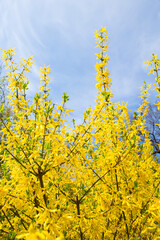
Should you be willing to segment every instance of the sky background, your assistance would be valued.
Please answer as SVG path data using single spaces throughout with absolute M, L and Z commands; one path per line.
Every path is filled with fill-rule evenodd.
M 160 57 L 160 0 L 80 0 L 82 1 L 73 0 L 0 0 L 0 7 L 1 11 L 0 18 L 0 48 L 7 50 L 11 47 L 16 49 L 16 60 L 19 61 L 21 57 L 26 58 L 30 55 L 34 55 L 35 64 L 33 68 L 33 73 L 30 77 L 30 89 L 28 93 L 29 97 L 32 97 L 34 93 L 38 91 L 39 83 L 39 66 L 49 65 L 51 69 L 51 81 L 50 85 L 51 91 L 51 98 L 54 103 L 61 101 L 61 97 L 65 91 L 69 96 L 70 100 L 67 104 L 67 108 L 74 110 L 70 117 L 76 119 L 76 123 L 80 123 L 83 117 L 83 113 L 88 106 L 94 106 L 96 95 L 95 67 L 96 59 L 95 37 L 94 35 L 95 31 L 102 27 L 106 27 L 109 33 L 109 51 L 110 59 L 109 68 L 111 73 L 112 83 L 112 89 L 114 93 L 114 101 L 119 102 L 123 101 L 128 102 L 128 108 L 135 111 L 140 102 L 139 96 L 140 92 L 139 86 L 145 80 L 149 81 L 155 78 L 147 74 L 146 66 L 144 62 L 151 59 L 151 54 L 154 53 Z

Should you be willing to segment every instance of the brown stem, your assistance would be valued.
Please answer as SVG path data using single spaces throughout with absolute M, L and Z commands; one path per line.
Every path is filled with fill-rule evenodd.
M 40 182 L 41 189 L 43 190 L 44 188 L 43 175 L 43 174 L 40 168 L 38 170 L 38 178 Z M 45 193 L 44 192 L 43 197 L 45 204 L 46 208 L 47 206 L 47 197 Z
M 13 136 L 12 132 L 10 130 L 7 126 L 0 115 L 0 119 L 4 126 L 4 125 L 8 132 L 9 132 L 10 135 Z M 27 156 L 23 148 L 22 147 L 21 145 L 20 148 L 22 151 L 25 157 L 31 166 L 31 163 L 28 157 Z M 33 172 L 31 172 L 34 175 L 37 173 L 34 171 L 33 167 L 32 167 Z M 15 141 L 19 145 L 18 141 L 15 139 Z M 33 173 L 34 172 L 34 173 Z
M 15 209 L 14 211 L 14 209 L 10 209 L 14 214 L 16 216 L 19 218 L 20 218 L 22 224 L 25 230 L 27 230 L 27 228 L 24 223 L 26 223 L 29 227 L 29 225 L 19 214 L 16 208 L 13 206 Z
M 76 201 L 77 213 L 79 219 L 80 217 L 80 202 L 78 198 L 78 196 L 76 196 Z M 79 225 L 80 239 L 83 240 L 84 238 L 83 237 L 83 233 L 80 226 Z
M 69 195 L 68 197 L 65 192 L 59 188 L 59 185 L 58 187 L 55 183 L 54 185 L 66 198 L 70 198 L 68 199 L 74 203 L 76 203 L 76 200 L 72 199 Z
M 119 186 L 118 181 L 117 170 L 115 168 L 115 174 L 116 182 L 117 192 L 119 192 Z
M 96 184 L 97 183 L 108 173 L 112 170 L 110 169 L 105 173 L 93 183 L 83 195 L 80 199 L 79 201 L 81 202 L 83 199 L 88 193 Z M 117 163 L 112 167 L 115 168 L 119 163 L 120 159 L 118 159 Z
M 3 210 L 2 211 L 9 224 L 14 231 L 14 228 L 12 224 L 7 216 Z
M 7 148 L 5 149 L 16 161 L 17 162 L 25 169 L 27 168 L 21 163 L 17 157 L 15 157 Z M 33 168 L 32 168 L 34 172 L 30 171 L 28 172 L 34 175 L 34 176 L 38 176 L 37 175 L 34 170 Z
M 129 238 L 129 231 L 128 226 L 126 222 L 126 217 L 124 211 L 122 211 L 124 220 L 125 221 L 126 231 L 128 240 Z
M 20 162 L 18 158 L 13 155 L 6 147 L 5 149 L 16 161 L 17 162 L 25 169 L 27 168 Z
M 1 231 L 2 232 L 6 234 L 8 234 L 10 233 L 4 230 L 2 228 Z M 1 234 L 0 236 L 2 236 Z
M 120 223 L 122 218 L 122 214 L 121 214 L 117 223 L 117 227 L 116 225 L 117 228 Z M 113 239 L 115 240 L 117 235 L 117 231 L 118 232 L 116 228 L 116 233 L 115 231 Z

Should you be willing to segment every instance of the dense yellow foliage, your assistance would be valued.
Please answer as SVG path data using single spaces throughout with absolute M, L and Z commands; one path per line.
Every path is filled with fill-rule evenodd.
M 70 113 L 65 108 L 65 104 L 69 97 L 64 93 L 62 104 L 53 107 L 53 103 L 49 99 L 49 90 L 48 86 L 50 69 L 46 67 L 40 68 L 40 78 L 41 82 L 39 91 L 33 99 L 32 105 L 26 95 L 28 83 L 27 76 L 31 69 L 33 63 L 32 56 L 16 65 L 14 58 L 15 52 L 11 49 L 7 51 L 3 50 L 3 61 L 7 65 L 10 88 L 9 100 L 16 118 L 12 122 L 4 123 L 1 115 L 0 118 L 4 125 L 2 130 L 3 140 L 0 148 L 2 160 L 2 176 L 0 180 L 0 233 L 1 239 L 51 240 L 76 239 L 86 240 L 121 239 L 160 239 L 160 201 L 159 197 L 160 179 L 160 168 L 154 157 L 148 133 L 145 126 L 145 120 L 148 108 L 149 89 L 151 86 L 145 84 L 141 92 L 142 103 L 134 117 L 132 122 L 129 117 L 129 111 L 126 103 L 120 104 L 112 101 L 111 80 L 109 71 L 106 65 L 109 61 L 108 50 L 108 33 L 105 28 L 101 28 L 96 34 L 97 42 L 100 51 L 97 55 L 98 62 L 96 63 L 97 97 L 94 109 L 88 108 L 84 115 L 84 120 L 82 124 L 70 129 L 64 119 L 65 115 Z M 160 65 L 156 55 L 152 55 L 152 60 L 148 62 L 151 72 L 156 73 L 155 90 L 159 91 L 160 77 L 158 73 Z M 160 102 L 157 107 L 160 108 Z

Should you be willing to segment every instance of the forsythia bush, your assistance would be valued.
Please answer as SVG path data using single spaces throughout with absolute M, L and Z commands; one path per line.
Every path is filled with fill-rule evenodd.
M 106 65 L 110 59 L 107 54 L 108 44 L 108 33 L 105 28 L 101 28 L 96 34 L 97 44 L 101 51 L 97 55 L 98 62 L 96 63 L 97 97 L 94 109 L 88 108 L 84 115 L 84 122 L 80 125 L 75 125 L 72 130 L 65 120 L 65 115 L 71 112 L 65 109 L 65 104 L 68 100 L 68 96 L 64 93 L 62 103 L 55 106 L 49 98 L 48 77 L 50 71 L 48 67 L 41 67 L 40 72 L 41 83 L 39 92 L 35 96 L 30 104 L 26 92 L 28 84 L 27 75 L 31 70 L 33 62 L 32 56 L 16 65 L 14 58 L 15 52 L 11 49 L 7 51 L 3 50 L 3 61 L 6 65 L 10 87 L 9 99 L 15 117 L 12 121 L 4 122 L 1 113 L 0 118 L 4 126 L 2 130 L 2 143 L 0 147 L 2 172 L 0 182 L 0 239 L 52 240 L 75 239 L 87 240 L 120 239 L 160 239 L 160 169 L 159 164 L 154 156 L 145 122 L 148 108 L 149 89 L 150 85 L 142 87 L 141 95 L 142 103 L 131 121 L 129 117 L 129 111 L 126 103 L 120 104 L 112 101 L 111 82 L 110 74 Z M 160 78 L 158 74 L 160 63 L 156 55 L 152 55 L 152 60 L 148 62 L 151 72 L 156 73 L 156 82 L 154 88 L 160 98 Z M 156 105 L 160 109 L 160 101 Z

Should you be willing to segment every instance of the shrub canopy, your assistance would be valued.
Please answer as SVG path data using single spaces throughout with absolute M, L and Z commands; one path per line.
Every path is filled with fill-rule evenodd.
M 49 90 L 48 86 L 50 69 L 45 66 L 40 68 L 40 85 L 39 92 L 33 97 L 33 101 L 30 105 L 26 93 L 28 86 L 27 74 L 31 71 L 33 61 L 32 56 L 16 65 L 14 58 L 15 53 L 13 49 L 7 51 L 3 50 L 3 60 L 8 70 L 8 79 L 10 87 L 9 98 L 14 117 L 9 123 L 4 121 L 1 113 L 0 118 L 3 124 L 2 135 L 2 142 L 0 146 L 2 171 L 0 182 L 0 194 L 1 198 L 0 211 L 0 231 L 1 239 L 30 239 L 34 240 L 73 239 L 103 239 L 160 239 L 160 201 L 159 196 L 160 174 L 160 167 L 154 156 L 145 121 L 148 109 L 149 90 L 150 86 L 145 83 L 141 90 L 142 103 L 131 121 L 129 117 L 129 111 L 126 104 L 115 103 L 112 99 L 111 82 L 110 73 L 106 65 L 109 61 L 108 50 L 108 33 L 105 28 L 101 28 L 96 34 L 97 44 L 101 52 L 96 54 L 98 60 L 96 64 L 97 96 L 94 109 L 88 108 L 84 114 L 84 119 L 81 125 L 75 124 L 72 130 L 65 119 L 66 114 L 70 114 L 69 110 L 65 109 L 65 104 L 69 99 L 65 92 L 61 103 L 54 106 L 49 97 Z M 157 74 L 154 88 L 160 98 L 160 77 L 158 73 L 160 66 L 159 60 L 156 55 L 152 55 L 152 60 L 147 62 L 150 67 L 150 71 Z M 160 101 L 156 105 L 160 109 Z

